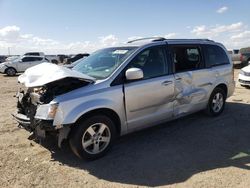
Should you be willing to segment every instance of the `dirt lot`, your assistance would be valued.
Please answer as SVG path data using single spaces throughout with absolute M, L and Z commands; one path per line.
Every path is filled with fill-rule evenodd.
M 28 140 L 29 133 L 24 130 L 19 128 L 10 115 L 15 108 L 15 98 L 12 97 L 17 89 L 16 77 L 6 77 L 1 74 L 0 79 L 1 88 L 0 93 L 0 175 L 0 187 L 55 187 L 59 186 L 66 187 L 127 187 L 150 186 L 183 187 L 249 187 L 250 181 L 250 89 L 245 89 L 237 84 L 236 90 L 233 96 L 229 99 L 224 112 L 220 117 L 214 118 L 208 117 L 201 112 L 184 118 L 120 138 L 109 153 L 104 158 L 91 162 L 82 161 L 75 157 L 71 152 L 68 145 L 65 143 L 62 149 L 58 149 L 56 145 L 56 140 L 50 140 L 43 143 L 43 146 L 33 141 Z

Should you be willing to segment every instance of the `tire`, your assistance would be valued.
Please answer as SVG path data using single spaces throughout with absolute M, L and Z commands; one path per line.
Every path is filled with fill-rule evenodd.
M 54 59 L 50 61 L 52 62 L 50 63 L 57 64 L 58 64 L 58 61 Z
M 69 141 L 70 146 L 73 152 L 79 157 L 83 159 L 90 160 L 94 160 L 99 158 L 105 155 L 106 153 L 111 147 L 116 137 L 116 131 L 115 126 L 112 120 L 108 117 L 104 115 L 96 115 L 89 118 L 80 120 L 75 126 L 70 134 Z
M 8 76 L 15 76 L 17 72 L 14 68 L 10 67 L 6 69 L 5 72 Z
M 221 88 L 220 87 L 216 87 L 211 94 L 209 100 L 206 110 L 206 113 L 210 116 L 216 116 L 220 115 L 223 111 L 225 106 L 226 95 L 225 91 Z

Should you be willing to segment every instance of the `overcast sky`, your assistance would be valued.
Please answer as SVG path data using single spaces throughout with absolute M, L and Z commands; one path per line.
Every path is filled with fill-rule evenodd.
M 178 0 L 174 1 L 162 0 L 126 0 L 122 1 L 118 0 L 44 0 L 0 0 L 0 54 L 7 54 L 9 47 L 11 54 L 20 54 L 30 51 L 42 51 L 48 54 L 66 53 L 67 54 L 85 52 L 93 52 L 94 50 L 108 46 L 116 45 L 138 37 L 161 36 L 168 38 L 209 38 L 221 42 L 228 48 L 232 49 L 250 46 L 250 0 L 244 0 L 233 1 L 225 0 L 211 0 L 207 1 L 189 0 Z

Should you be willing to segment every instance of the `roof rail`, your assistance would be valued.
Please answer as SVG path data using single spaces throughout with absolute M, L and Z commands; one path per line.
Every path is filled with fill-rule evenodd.
M 165 40 L 172 41 L 170 40 L 177 41 L 202 41 L 215 42 L 213 40 L 209 39 L 167 39 Z
M 151 40 L 152 42 L 161 41 L 167 40 L 165 38 L 161 37 L 147 37 L 145 38 L 141 38 L 129 41 L 126 43 L 131 43 L 144 40 Z

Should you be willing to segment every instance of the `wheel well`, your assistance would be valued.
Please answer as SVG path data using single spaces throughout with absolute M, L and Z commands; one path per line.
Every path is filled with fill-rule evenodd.
M 6 75 L 6 71 L 11 68 L 15 70 L 16 73 L 18 71 L 13 67 L 7 67 L 4 72 Z
M 121 131 L 121 124 L 120 119 L 117 113 L 110 109 L 106 108 L 102 108 L 100 109 L 96 109 L 88 112 L 80 117 L 77 121 L 84 119 L 86 119 L 92 116 L 99 114 L 108 116 L 114 123 L 116 128 L 117 133 L 120 135 Z
M 216 88 L 220 88 L 223 89 L 227 97 L 228 92 L 228 89 L 226 85 L 227 84 L 220 84 L 216 86 Z

